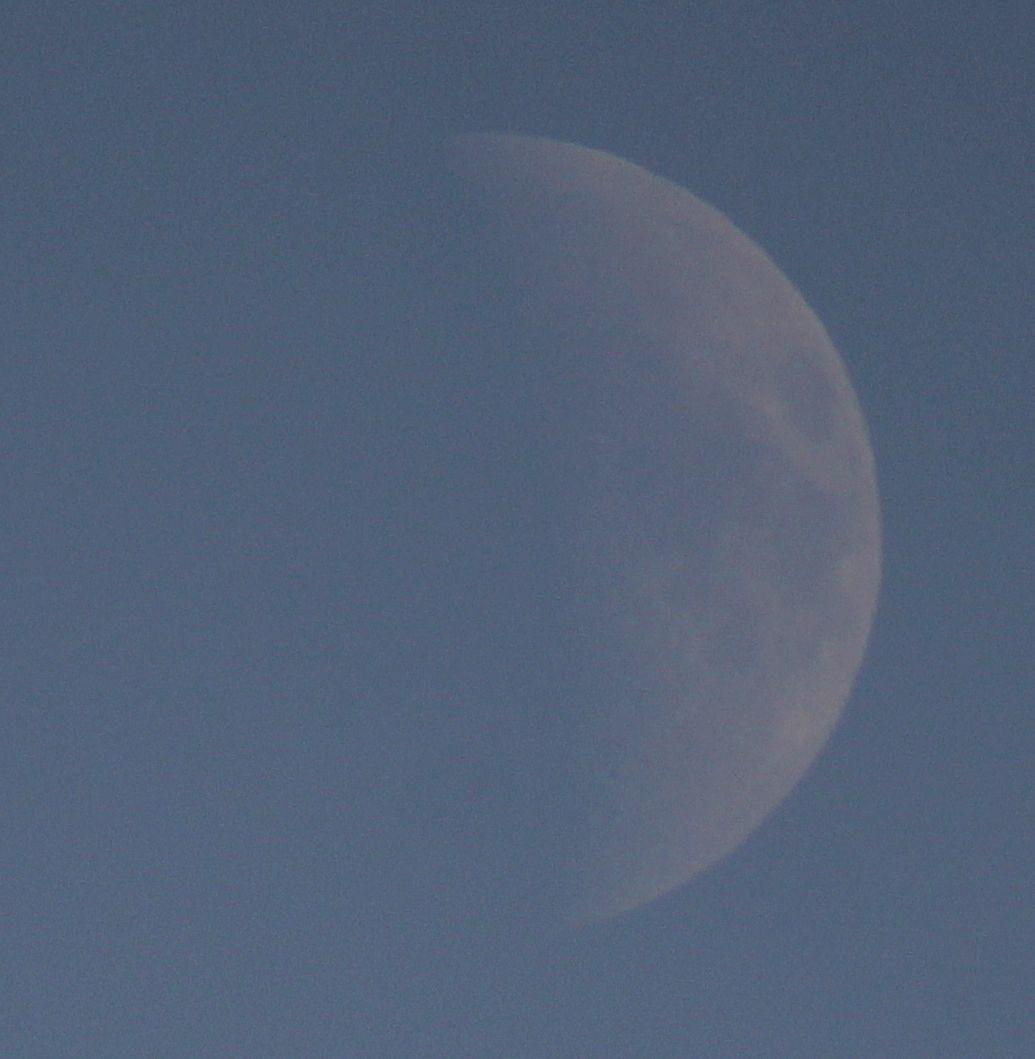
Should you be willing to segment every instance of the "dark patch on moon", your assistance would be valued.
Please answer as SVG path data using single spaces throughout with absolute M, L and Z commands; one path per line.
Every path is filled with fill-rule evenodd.
M 775 367 L 776 386 L 789 410 L 789 417 L 806 435 L 811 442 L 820 443 L 831 436 L 837 425 L 839 396 L 835 392 L 821 359 L 812 353 L 800 353 L 777 360 Z

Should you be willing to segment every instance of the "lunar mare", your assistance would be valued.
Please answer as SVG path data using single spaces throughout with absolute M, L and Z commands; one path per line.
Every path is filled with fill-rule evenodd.
M 872 451 L 849 377 L 824 328 L 780 269 L 723 215 L 677 185 L 603 152 L 537 138 L 480 134 L 457 140 L 452 162 L 458 185 L 508 263 L 497 282 L 517 295 L 522 326 L 539 339 L 550 382 L 541 387 L 538 415 L 565 484 L 557 531 L 574 558 L 564 591 L 578 595 L 596 640 L 581 660 L 581 722 L 571 768 L 579 778 L 581 821 L 568 848 L 568 908 L 575 919 L 605 918 L 636 907 L 675 888 L 734 849 L 793 788 L 828 739 L 848 696 L 868 639 L 880 578 L 879 512 Z

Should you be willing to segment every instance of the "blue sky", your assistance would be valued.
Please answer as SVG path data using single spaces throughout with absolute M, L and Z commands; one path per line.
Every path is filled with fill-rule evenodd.
M 2 75 L 0 440 L 6 517 L 0 523 L 2 776 L 0 1051 L 13 1056 L 1024 1056 L 1032 1051 L 1033 936 L 1031 527 L 1035 521 L 1032 336 L 1031 37 L 1020 4 L 623 4 L 572 11 L 547 5 L 373 4 L 9 4 L 0 22 Z M 884 584 L 869 650 L 842 724 L 804 783 L 733 857 L 657 904 L 592 931 L 516 931 L 497 922 L 484 887 L 426 831 L 456 739 L 477 772 L 497 714 L 417 736 L 413 702 L 449 681 L 454 629 L 476 627 L 480 614 L 441 564 L 440 594 L 415 607 L 406 576 L 433 542 L 456 545 L 449 509 L 425 491 L 450 445 L 413 454 L 431 394 L 372 370 L 379 350 L 407 348 L 407 282 L 351 232 L 376 230 L 383 191 L 368 161 L 392 135 L 493 129 L 543 135 L 605 149 L 676 181 L 723 210 L 779 263 L 826 325 L 848 366 L 873 437 L 884 521 Z M 488 635 L 467 649 L 543 723 L 555 723 L 549 689 L 564 648 L 519 631 L 538 666 L 501 681 L 507 660 Z M 404 784 L 389 815 L 358 793 L 392 781 Z M 514 464 L 501 488 L 520 491 L 527 468 Z M 343 333 L 366 357 L 342 357 Z M 552 761 L 525 783 L 548 782 Z

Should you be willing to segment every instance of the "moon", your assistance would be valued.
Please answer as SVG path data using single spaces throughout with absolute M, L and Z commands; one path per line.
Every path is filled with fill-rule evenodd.
M 575 922 L 613 917 L 672 891 L 734 850 L 793 789 L 830 737 L 853 685 L 871 627 L 880 578 L 880 521 L 873 452 L 849 376 L 825 329 L 781 270 L 721 213 L 676 184 L 602 151 L 535 137 L 482 133 L 453 140 L 448 162 L 469 220 L 464 239 L 496 248 L 480 296 L 499 300 L 523 337 L 513 352 L 529 444 L 549 453 L 549 467 L 526 487 L 552 497 L 551 535 L 564 561 L 553 596 L 572 624 L 572 682 L 556 704 L 572 717 L 568 770 L 579 811 L 555 870 L 566 877 L 566 909 Z

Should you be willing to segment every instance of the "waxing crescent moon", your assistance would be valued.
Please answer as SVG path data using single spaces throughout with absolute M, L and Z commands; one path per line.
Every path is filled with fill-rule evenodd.
M 577 920 L 611 917 L 671 891 L 736 848 L 795 786 L 830 736 L 853 684 L 871 627 L 880 576 L 879 510 L 872 449 L 848 375 L 824 328 L 780 269 L 722 214 L 675 184 L 604 152 L 545 139 L 510 135 L 473 135 L 457 139 L 453 163 L 462 188 L 506 252 L 510 292 L 517 291 L 523 320 L 550 352 L 553 384 L 542 391 L 542 420 L 567 485 L 559 526 L 574 559 L 563 591 L 579 597 L 595 643 L 583 654 L 583 686 L 595 696 L 573 755 L 585 813 L 568 851 L 570 913 Z

